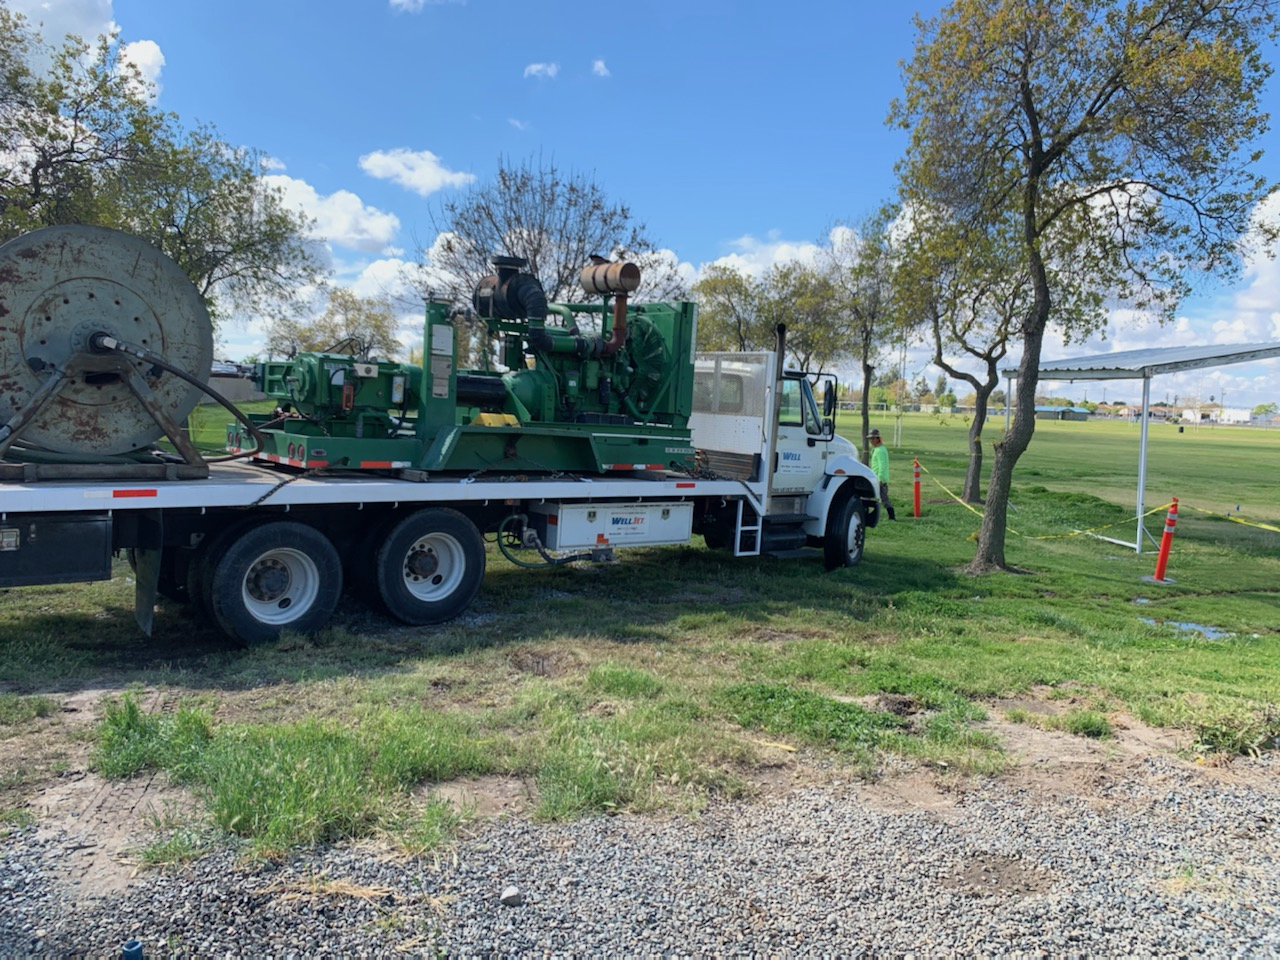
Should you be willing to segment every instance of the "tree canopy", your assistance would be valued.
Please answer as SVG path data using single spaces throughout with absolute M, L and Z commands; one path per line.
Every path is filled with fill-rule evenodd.
M 493 272 L 493 255 L 517 256 L 528 261 L 528 268 L 540 281 L 550 301 L 579 302 L 585 296 L 578 283 L 579 273 L 592 256 L 631 260 L 641 267 L 643 276 L 637 296 L 647 299 L 681 299 L 688 293 L 674 261 L 662 254 L 626 204 L 612 200 L 593 175 L 564 169 L 539 157 L 516 162 L 501 156 L 495 176 L 446 201 L 432 216 L 438 235 L 431 246 L 417 251 L 423 270 L 422 285 L 460 300 L 469 300 L 479 280 Z
M 1252 210 L 1272 189 L 1260 169 L 1256 140 L 1268 127 L 1258 99 L 1270 71 L 1259 45 L 1274 34 L 1273 3 L 1267 0 L 954 0 L 935 19 L 917 20 L 918 38 L 913 56 L 904 66 L 905 91 L 890 117 L 911 132 L 907 153 L 898 168 L 903 199 L 947 210 L 959 223 L 999 234 L 1019 250 L 1032 286 L 1028 307 L 1014 329 L 1021 351 L 1014 421 L 996 451 L 973 571 L 1004 567 L 1007 502 L 1014 466 L 1034 433 L 1034 397 L 1043 340 L 1050 319 L 1063 320 L 1069 336 L 1102 319 L 1096 308 L 1059 318 L 1063 278 L 1074 279 L 1086 305 L 1121 304 L 1169 318 L 1198 270 L 1228 275 L 1237 270 Z M 1268 244 L 1274 237 L 1256 229 L 1250 238 Z
M 150 87 L 134 66 L 122 58 L 118 36 L 101 37 L 91 43 L 70 35 L 59 43 L 47 43 L 22 15 L 10 11 L 0 0 L 0 70 L 4 84 L 0 97 L 0 241 L 42 226 L 81 223 L 112 227 L 145 237 L 177 262 L 196 286 L 216 320 L 233 312 L 277 309 L 324 270 L 305 236 L 310 225 L 302 213 L 285 206 L 279 193 L 264 183 L 261 154 L 225 143 L 212 127 L 185 128 L 175 115 L 158 110 Z M 49 64 L 48 70 L 32 68 L 36 62 Z
M 348 288 L 337 287 L 329 291 L 327 306 L 323 313 L 311 320 L 300 320 L 293 316 L 282 317 L 272 322 L 268 331 L 267 351 L 274 355 L 288 356 L 297 351 L 348 353 L 365 360 L 372 358 L 396 359 L 403 348 L 396 335 L 399 320 L 388 298 L 363 298 Z

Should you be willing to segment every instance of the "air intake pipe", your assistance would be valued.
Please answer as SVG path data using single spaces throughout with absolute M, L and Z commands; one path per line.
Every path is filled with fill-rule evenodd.
M 527 339 L 530 349 L 541 352 L 570 353 L 582 358 L 595 357 L 613 357 L 627 341 L 627 296 L 639 286 L 641 275 L 639 267 L 629 262 L 596 262 L 581 270 L 580 283 L 586 292 L 603 295 L 614 294 L 613 325 L 609 338 L 552 336 L 545 328 L 548 305 L 542 286 L 533 275 L 520 272 L 528 264 L 523 258 L 495 257 L 492 262 L 497 272 L 481 280 L 472 296 L 476 314 L 485 319 L 525 319 L 528 323 Z
M 586 292 L 604 295 L 613 294 L 615 298 L 613 307 L 614 321 L 611 336 L 606 340 L 598 341 L 600 345 L 597 355 L 608 357 L 615 355 L 627 341 L 627 325 L 626 320 L 628 295 L 639 286 L 642 271 L 633 263 L 622 261 L 611 263 L 605 262 L 600 258 L 593 258 L 593 262 L 580 272 L 580 284 Z

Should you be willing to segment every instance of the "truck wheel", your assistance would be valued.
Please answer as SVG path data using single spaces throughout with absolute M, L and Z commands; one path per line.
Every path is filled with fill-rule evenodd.
M 472 522 L 461 513 L 447 508 L 432 508 L 418 511 L 396 523 L 376 550 L 375 563 L 378 597 L 391 615 L 408 624 L 423 625 L 444 622 L 461 614 L 472 602 L 482 582 L 486 559 L 482 537 Z
M 825 565 L 828 570 L 855 566 L 862 560 L 865 538 L 865 518 L 863 504 L 858 496 L 852 495 L 842 502 L 829 517 L 823 544 Z
M 250 645 L 272 641 L 286 628 L 305 633 L 321 628 L 334 613 L 342 587 L 341 559 L 331 541 L 313 527 L 292 521 L 278 521 L 248 528 L 205 560 L 208 565 L 208 601 L 214 618 L 225 632 Z
M 184 580 L 188 601 L 197 616 L 212 616 L 210 590 L 213 569 L 227 546 L 248 527 L 244 521 L 231 523 L 207 535 L 192 552 L 187 562 Z

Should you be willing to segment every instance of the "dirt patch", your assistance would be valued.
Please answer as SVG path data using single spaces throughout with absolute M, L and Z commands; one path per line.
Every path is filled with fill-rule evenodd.
M 81 900 L 125 889 L 140 867 L 134 851 L 154 837 L 159 821 L 193 821 L 203 814 L 190 793 L 170 786 L 164 774 L 108 783 L 89 770 L 90 728 L 100 720 L 103 700 L 123 691 L 93 686 L 63 697 L 60 710 L 0 742 L 0 769 L 28 768 L 24 785 L 9 787 L 3 799 L 28 807 L 44 836 L 67 836 L 65 854 L 54 861 L 70 897 Z M 1126 714 L 1111 713 L 1112 738 L 1093 740 L 1004 719 L 1009 710 L 1021 709 L 1034 714 L 1063 713 L 1079 701 L 1050 698 L 1049 691 L 1033 691 L 1026 696 L 989 703 L 990 719 L 980 726 L 1000 740 L 1013 764 L 999 782 L 1044 803 L 1083 802 L 1100 806 L 1125 802 L 1114 788 L 1126 778 L 1160 776 L 1144 764 L 1153 755 L 1172 757 L 1206 784 L 1228 782 L 1254 785 L 1273 793 L 1280 791 L 1264 767 L 1245 758 L 1218 766 L 1175 759 L 1184 742 L 1176 733 L 1155 729 Z M 746 735 L 758 753 L 754 763 L 735 768 L 734 773 L 750 784 L 750 795 L 765 801 L 807 787 L 851 789 L 870 806 L 885 811 L 951 817 L 976 782 L 962 775 L 893 758 L 884 759 L 878 780 L 867 780 L 829 757 L 762 736 Z M 437 785 L 428 790 L 479 819 L 527 815 L 535 795 L 532 783 L 517 777 L 487 776 Z M 1029 871 L 1018 861 L 992 855 L 979 857 L 950 879 L 954 888 L 975 895 L 1022 895 L 1046 888 L 1054 878 Z M 218 710 L 246 720 L 285 715 L 313 706 L 299 689 L 281 685 L 227 698 Z M 572 654 L 524 647 L 512 650 L 507 659 L 513 669 L 540 676 L 560 676 L 581 666 Z M 920 707 L 913 698 L 881 695 L 868 699 L 867 707 L 908 717 Z M 173 707 L 177 696 L 152 691 L 139 694 L 140 707 L 153 712 Z
M 987 853 L 971 859 L 961 871 L 944 881 L 946 886 L 974 896 L 1025 896 L 1046 891 L 1054 885 L 1054 879 L 1048 872 L 1026 864 L 1015 858 Z
M 890 773 L 873 782 L 866 783 L 859 788 L 859 795 L 871 806 L 883 811 L 892 813 L 927 812 L 945 819 L 954 813 L 958 798 L 957 779 L 953 777 L 944 777 L 926 769 L 915 769 L 907 772 Z
M 35 817 L 39 834 L 45 838 L 66 837 L 63 855 L 51 862 L 69 897 L 80 901 L 122 891 L 140 868 L 134 851 L 155 835 L 158 823 L 199 816 L 198 804 L 189 792 L 169 785 L 166 775 L 139 776 L 122 781 L 106 781 L 89 770 L 90 753 L 89 729 L 101 719 L 103 701 L 121 694 L 122 690 L 94 687 L 72 692 L 62 700 L 60 713 L 0 744 L 0 766 L 17 760 L 37 768 L 54 763 L 59 769 L 23 798 L 26 809 Z M 154 691 L 141 695 L 140 706 L 151 713 L 165 708 L 162 695 Z
M 482 776 L 471 780 L 443 783 L 433 788 L 430 793 L 451 803 L 457 810 L 469 813 L 480 820 L 503 816 L 515 816 L 523 813 L 531 800 L 532 792 L 530 785 L 518 778 L 499 776 Z
M 572 672 L 579 666 L 576 658 L 571 654 L 555 650 L 545 650 L 527 647 L 522 647 L 512 651 L 507 658 L 512 667 L 520 672 L 547 678 L 556 678 Z

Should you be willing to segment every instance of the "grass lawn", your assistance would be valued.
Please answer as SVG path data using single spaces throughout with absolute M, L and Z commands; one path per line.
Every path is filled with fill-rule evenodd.
M 732 557 L 694 545 L 623 552 L 618 563 L 529 572 L 490 552 L 486 584 L 469 614 L 441 628 L 408 629 L 345 600 L 331 630 L 249 650 L 237 649 L 178 605 L 159 608 L 153 639 L 137 635 L 126 568 L 110 583 L 0 591 L 0 738 L 25 750 L 0 783 L 0 807 L 12 809 L 65 758 L 67 731 L 51 705 L 61 692 L 86 686 L 161 691 L 169 710 L 149 715 L 126 693 L 93 734 L 94 764 L 113 777 L 156 767 L 199 790 L 214 823 L 268 851 L 338 837 L 389 831 L 410 850 L 430 847 L 455 826 L 460 813 L 433 797 L 433 783 L 481 774 L 516 775 L 536 785 L 534 814 L 552 819 L 615 810 L 696 811 L 711 798 L 749 796 L 780 748 L 804 750 L 870 774 L 886 753 L 977 772 L 996 772 L 1012 761 L 980 723 L 998 698 L 1028 693 L 1064 702 L 1059 726 L 1082 736 L 1105 737 L 1123 714 L 1178 731 L 1188 753 L 1243 752 L 1274 747 L 1280 723 L 1280 546 L 1280 522 L 1280 431 L 1152 425 L 1147 505 L 1183 504 L 1165 585 L 1146 583 L 1156 558 L 1075 531 L 1116 525 L 1105 533 L 1133 540 L 1138 429 L 1122 422 L 1042 423 L 1015 475 L 1007 558 L 1026 573 L 967 576 L 978 517 L 943 491 L 962 487 L 966 423 L 921 415 L 905 419 L 902 444 L 891 449 L 899 520 L 870 531 L 860 567 L 826 574 L 820 562 Z M 923 516 L 911 518 L 911 458 L 926 467 Z M 1148 523 L 1159 538 L 1163 512 Z M 873 422 L 890 438 L 894 423 Z

